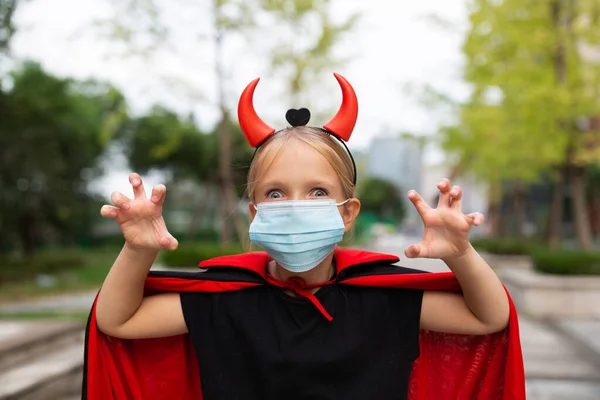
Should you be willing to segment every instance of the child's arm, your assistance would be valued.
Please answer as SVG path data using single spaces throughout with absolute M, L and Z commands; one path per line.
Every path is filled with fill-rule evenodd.
M 166 192 L 165 186 L 158 186 L 153 189 L 151 198 L 147 200 L 140 176 L 133 173 L 130 178 L 136 198 L 130 199 L 119 193 L 113 193 L 111 199 L 116 207 L 104 206 L 101 211 L 103 216 L 116 219 L 122 230 L 126 243 L 111 269 L 102 287 L 96 306 L 96 316 L 99 329 L 108 335 L 124 338 L 142 338 L 168 336 L 187 332 L 178 294 L 164 294 L 148 297 L 143 297 L 144 282 L 150 268 L 161 248 L 174 250 L 177 246 L 177 241 L 168 232 L 162 217 L 162 206 Z
M 509 316 L 509 308 L 507 296 L 502 284 L 494 272 L 475 250 L 471 247 L 465 254 L 455 259 L 444 260 L 448 266 L 454 273 L 462 289 L 462 295 L 448 292 L 425 291 L 423 298 L 421 317 L 421 328 L 430 330 L 451 333 L 474 334 L 486 334 L 499 331 L 507 327 Z
M 462 289 L 462 295 L 448 292 L 425 291 L 421 313 L 421 325 L 423 329 L 452 333 L 477 334 L 486 334 L 501 330 L 507 326 L 509 317 L 509 307 L 507 295 L 502 284 L 492 269 L 479 255 L 470 244 L 468 234 L 471 226 L 480 224 L 484 217 L 478 213 L 464 215 L 461 210 L 462 191 L 458 186 L 451 187 L 449 181 L 445 179 L 438 184 L 440 195 L 438 207 L 433 209 L 414 191 L 409 192 L 409 197 L 422 217 L 425 227 L 424 239 L 418 244 L 410 246 L 405 252 L 407 257 L 441 258 L 454 273 Z

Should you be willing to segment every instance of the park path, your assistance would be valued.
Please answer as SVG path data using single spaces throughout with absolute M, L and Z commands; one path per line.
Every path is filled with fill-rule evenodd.
M 574 319 L 553 321 L 552 323 L 537 320 L 521 313 L 519 317 L 521 338 L 527 383 L 528 400 L 600 400 L 600 314 L 597 319 L 587 320 Z M 96 295 L 96 291 L 92 291 L 42 299 L 26 302 L 0 304 L 0 314 L 48 311 L 57 311 L 74 312 L 88 311 Z M 404 250 L 408 245 L 418 242 L 420 238 L 397 234 L 380 237 L 364 250 L 376 251 L 400 256 L 402 266 L 435 272 L 449 270 L 441 260 L 418 259 L 407 259 L 404 255 Z

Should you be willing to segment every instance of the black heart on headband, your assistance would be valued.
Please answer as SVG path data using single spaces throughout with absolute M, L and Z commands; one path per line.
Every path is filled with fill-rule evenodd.
M 311 116 L 310 111 L 306 108 L 302 108 L 297 110 L 295 109 L 291 109 L 287 111 L 285 116 L 287 121 L 289 122 L 292 127 L 301 126 L 306 126 L 309 121 Z

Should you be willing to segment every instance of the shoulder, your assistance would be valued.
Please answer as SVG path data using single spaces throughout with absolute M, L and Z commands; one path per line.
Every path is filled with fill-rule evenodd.
M 410 313 L 419 314 L 421 309 L 424 292 L 418 285 L 410 284 L 413 281 L 411 275 L 418 275 L 429 274 L 429 272 L 421 270 L 400 266 L 386 261 L 380 262 L 375 261 L 347 267 L 341 270 L 337 279 L 342 286 L 349 287 L 359 295 L 366 296 L 373 296 L 381 301 L 383 301 L 397 311 L 404 310 Z
M 392 276 L 397 275 L 420 274 L 427 274 L 429 272 L 388 263 L 382 262 L 374 262 L 367 264 L 359 265 L 347 267 L 340 272 L 340 279 L 348 279 L 371 276 L 379 276 L 384 277 L 388 275 Z

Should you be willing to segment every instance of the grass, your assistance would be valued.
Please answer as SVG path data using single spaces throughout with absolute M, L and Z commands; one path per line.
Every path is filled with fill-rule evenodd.
M 90 314 L 86 312 L 50 311 L 43 311 L 41 312 L 22 312 L 16 313 L 0 312 L 0 320 L 11 320 L 15 321 L 38 320 L 50 319 L 55 320 L 65 320 L 76 321 L 86 323 Z
M 82 250 L 84 262 L 80 267 L 59 272 L 55 275 L 56 281 L 54 285 L 47 287 L 40 286 L 32 279 L 24 281 L 0 284 L 0 303 L 15 302 L 68 293 L 82 292 L 99 289 L 121 248 L 109 247 L 100 249 Z M 346 238 L 340 245 L 344 247 L 360 247 L 369 242 L 354 235 Z M 49 312 L 39 316 L 60 316 Z M 196 268 L 196 262 L 201 260 L 194 259 L 193 267 Z M 23 314 L 23 318 L 30 318 L 29 314 Z M 0 318 L 5 317 L 0 312 Z
M 99 288 L 118 254 L 119 250 L 114 248 L 109 248 L 105 249 L 95 249 L 84 252 L 84 263 L 81 267 L 70 270 L 60 272 L 54 276 L 57 280 L 53 286 L 47 287 L 40 287 L 35 281 L 31 280 L 20 282 L 13 282 L 0 285 L 0 302 L 12 302 L 53 295 L 60 294 L 67 292 L 71 293 L 97 289 Z

